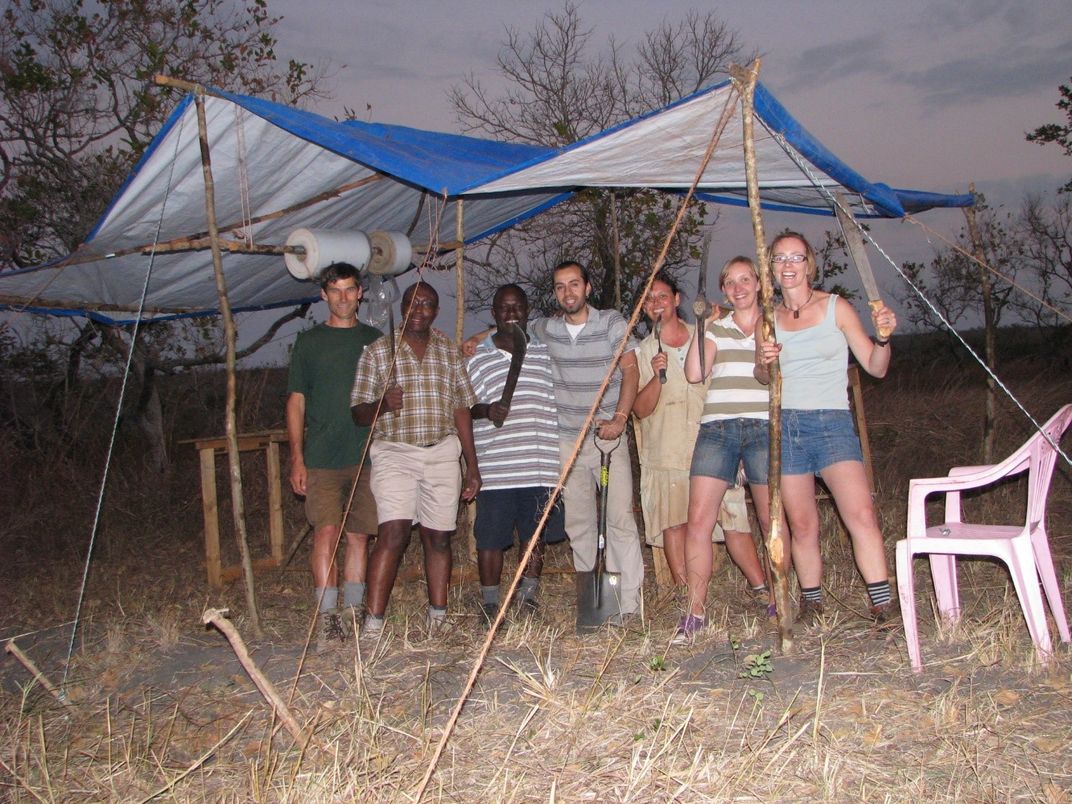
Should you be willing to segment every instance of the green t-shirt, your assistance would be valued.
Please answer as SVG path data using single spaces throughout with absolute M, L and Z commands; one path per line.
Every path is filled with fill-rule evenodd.
M 359 461 L 369 434 L 369 428 L 354 425 L 350 410 L 350 400 L 357 364 L 363 349 L 381 336 L 380 331 L 359 321 L 353 328 L 330 327 L 323 323 L 299 334 L 293 347 L 288 376 L 288 393 L 301 393 L 305 399 L 305 418 L 304 459 L 306 466 L 311 468 L 336 469 L 355 465 Z

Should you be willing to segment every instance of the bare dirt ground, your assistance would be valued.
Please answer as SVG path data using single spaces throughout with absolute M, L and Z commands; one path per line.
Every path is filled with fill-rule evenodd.
M 647 578 L 643 617 L 583 638 L 574 634 L 574 591 L 567 546 L 552 548 L 538 615 L 508 614 L 425 793 L 427 801 L 970 800 L 1067 802 L 1072 794 L 1072 655 L 1065 644 L 1045 666 L 1038 663 L 1004 568 L 988 561 L 963 562 L 960 578 L 965 617 L 955 628 L 936 622 L 925 561 L 915 564 L 925 672 L 911 673 L 901 630 L 877 631 L 863 617 L 866 595 L 832 514 L 824 513 L 827 615 L 815 629 L 799 629 L 793 655 L 780 655 L 776 632 L 747 604 L 742 578 L 724 559 L 712 585 L 711 625 L 691 647 L 669 646 L 682 601 Z M 9 656 L 0 665 L 0 795 L 11 800 L 411 800 L 484 640 L 473 569 L 459 543 L 449 630 L 431 638 L 424 632 L 424 585 L 412 577 L 395 589 L 385 638 L 374 645 L 352 639 L 331 655 L 302 654 L 312 612 L 304 546 L 287 569 L 257 575 L 265 637 L 252 635 L 240 585 L 210 591 L 204 580 L 195 462 L 177 451 L 173 478 L 151 485 L 132 471 L 110 486 L 104 524 L 87 585 L 85 612 L 66 679 L 71 706 L 60 705 Z M 0 638 L 13 638 L 53 682 L 62 679 L 81 575 L 90 482 L 70 473 L 45 486 L 12 481 L 19 494 L 4 504 L 4 568 L 0 570 Z M 907 478 L 942 474 L 954 463 L 974 463 L 982 388 L 961 378 L 943 382 L 910 374 L 866 389 L 882 523 L 889 553 L 903 534 Z M 222 634 L 199 625 L 207 606 L 228 607 L 254 658 L 314 739 L 305 752 L 298 749 L 239 664 Z M 1072 482 L 1067 466 L 1055 473 L 1048 527 L 1066 602 L 1072 598 Z M 1067 374 L 1024 370 L 1016 389 L 1041 419 L 1072 397 Z M 1022 515 L 1022 482 L 970 503 L 967 513 L 1015 520 Z M 1027 426 L 1011 408 L 1004 410 L 999 454 L 1026 438 Z M 251 534 L 264 532 L 255 474 L 250 465 Z M 287 500 L 288 539 L 301 529 L 300 509 Z M 406 565 L 419 567 L 419 548 L 413 547 Z

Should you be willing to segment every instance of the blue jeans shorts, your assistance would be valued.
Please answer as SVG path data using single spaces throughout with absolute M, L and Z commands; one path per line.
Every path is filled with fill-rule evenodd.
M 855 461 L 862 462 L 863 458 L 860 444 L 850 411 L 837 409 L 803 410 L 786 409 L 782 411 L 782 461 L 781 472 L 785 475 L 814 474 L 835 463 L 843 461 Z
M 717 420 L 701 424 L 693 454 L 690 476 L 714 477 L 735 486 L 739 465 L 743 462 L 749 484 L 766 485 L 768 481 L 769 439 L 769 424 L 767 419 L 739 418 Z
M 514 541 L 513 534 L 516 526 L 519 541 L 523 546 L 530 539 L 542 515 L 544 507 L 552 489 L 545 487 L 525 487 L 521 488 L 483 490 L 479 492 L 476 503 L 476 519 L 474 525 L 474 532 L 477 548 L 481 550 L 504 550 L 512 547 Z M 549 545 L 566 539 L 562 500 L 560 495 L 550 513 L 542 535 L 542 541 Z

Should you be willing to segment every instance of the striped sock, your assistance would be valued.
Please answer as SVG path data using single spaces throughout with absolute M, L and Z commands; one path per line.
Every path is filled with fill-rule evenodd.
M 751 586 L 751 591 L 756 595 L 761 595 L 769 593 L 769 589 L 766 583 L 762 583 L 757 585 Z
M 801 593 L 804 600 L 815 603 L 822 603 L 822 595 L 821 586 L 807 588 L 801 587 Z
M 867 591 L 873 606 L 882 606 L 891 602 L 891 588 L 888 579 L 872 583 L 866 585 Z

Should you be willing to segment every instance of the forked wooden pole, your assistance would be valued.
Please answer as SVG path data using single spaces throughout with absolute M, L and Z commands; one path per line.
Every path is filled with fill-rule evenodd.
M 236 419 L 236 332 L 224 274 L 215 207 L 214 186 L 204 104 L 204 87 L 187 84 L 194 94 L 202 165 L 204 178 L 207 221 L 215 279 L 225 334 L 227 387 L 226 392 L 225 428 L 231 485 L 233 519 L 244 579 L 246 603 L 254 634 L 259 638 L 263 635 L 257 605 L 252 563 L 249 550 L 244 511 L 244 502 Z M 172 78 L 168 83 L 177 85 Z
M 464 335 L 465 297 L 464 254 L 464 202 L 461 198 L 455 201 L 456 217 L 455 237 L 457 245 L 455 249 L 456 293 L 456 306 L 455 343 L 461 345 Z
M 72 706 L 71 702 L 54 686 L 29 657 L 20 650 L 13 639 L 9 639 L 5 645 L 5 651 L 13 656 L 29 671 L 36 681 L 61 703 L 66 706 Z
M 287 730 L 302 749 L 307 748 L 311 738 L 303 730 L 278 692 L 267 677 L 263 674 L 250 657 L 244 641 L 231 622 L 225 617 L 226 611 L 210 608 L 203 611 L 202 622 L 206 625 L 212 625 L 222 633 L 230 644 L 239 661 L 258 689 L 280 719 Z
M 770 393 L 769 410 L 770 446 L 768 476 L 770 528 L 767 535 L 766 548 L 771 562 L 774 579 L 774 590 L 782 654 L 792 653 L 794 649 L 793 620 L 787 573 L 783 570 L 787 565 L 785 540 L 783 536 L 784 520 L 780 491 L 781 451 L 781 407 L 782 377 L 776 360 L 770 367 Z M 761 62 L 758 58 L 747 68 L 731 67 L 731 76 L 741 97 L 744 155 L 747 184 L 747 193 L 756 247 L 757 265 L 760 276 L 763 307 L 762 336 L 765 341 L 775 341 L 774 322 L 773 287 L 767 253 L 760 202 L 754 138 L 754 92 Z

